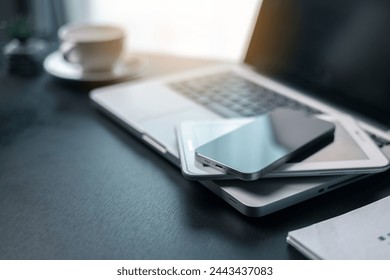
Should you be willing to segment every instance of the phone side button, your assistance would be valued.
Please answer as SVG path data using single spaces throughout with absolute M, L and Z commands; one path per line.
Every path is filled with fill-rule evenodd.
M 167 152 L 166 148 L 161 145 L 158 143 L 153 139 L 147 135 L 143 134 L 145 135 L 142 135 L 142 139 L 152 146 L 153 147 L 159 151 L 164 154 Z

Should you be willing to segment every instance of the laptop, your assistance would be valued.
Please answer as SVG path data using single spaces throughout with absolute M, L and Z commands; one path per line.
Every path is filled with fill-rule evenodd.
M 311 114 L 352 115 L 383 151 L 390 157 L 390 109 L 390 38 L 386 32 L 390 24 L 390 2 L 385 0 L 342 0 L 338 1 L 314 0 L 301 1 L 295 0 L 263 0 L 244 63 L 240 64 L 220 64 L 155 78 L 119 84 L 94 90 L 90 94 L 90 98 L 101 110 L 167 159 L 180 167 L 179 154 L 175 134 L 175 126 L 183 121 L 212 120 L 257 116 L 281 107 L 289 108 Z M 260 217 L 333 190 L 367 176 L 362 174 L 261 179 L 249 182 L 237 180 L 212 180 L 200 182 L 244 215 Z

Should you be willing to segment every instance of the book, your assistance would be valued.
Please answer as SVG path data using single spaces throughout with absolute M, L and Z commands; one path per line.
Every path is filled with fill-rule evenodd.
M 347 213 L 288 233 L 287 242 L 307 257 L 311 259 L 330 259 L 335 260 L 346 259 L 350 259 L 354 260 L 361 259 L 369 260 L 390 259 L 390 196 Z

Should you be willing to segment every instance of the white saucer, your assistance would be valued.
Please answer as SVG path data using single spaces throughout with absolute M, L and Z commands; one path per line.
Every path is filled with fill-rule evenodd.
M 78 81 L 97 82 L 101 82 L 125 79 L 125 78 L 129 78 L 138 74 L 144 69 L 146 65 L 145 61 L 138 57 L 132 56 L 121 60 L 116 63 L 111 71 L 103 72 L 84 72 L 80 65 L 71 64 L 64 60 L 62 54 L 58 51 L 56 51 L 47 56 L 44 61 L 44 69 L 52 75 L 62 79 L 73 80 Z

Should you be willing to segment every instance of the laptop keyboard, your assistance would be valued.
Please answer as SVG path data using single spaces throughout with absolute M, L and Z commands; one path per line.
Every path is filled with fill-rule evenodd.
M 270 90 L 257 84 L 243 78 L 232 72 L 221 73 L 204 76 L 169 84 L 169 86 L 177 92 L 208 108 L 212 111 L 226 118 L 243 117 L 250 117 L 263 114 L 278 108 L 283 107 L 304 112 L 308 114 L 321 114 L 321 111 L 318 110 Z M 379 147 L 390 145 L 390 141 L 384 139 L 370 133 L 370 136 Z
M 249 117 L 263 114 L 280 107 L 285 107 L 306 112 L 310 114 L 317 114 L 322 113 L 315 109 L 256 84 L 241 77 L 231 72 L 225 72 L 216 74 L 205 76 L 170 84 L 170 87 L 183 95 L 208 108 L 218 114 L 228 118 L 237 117 Z

